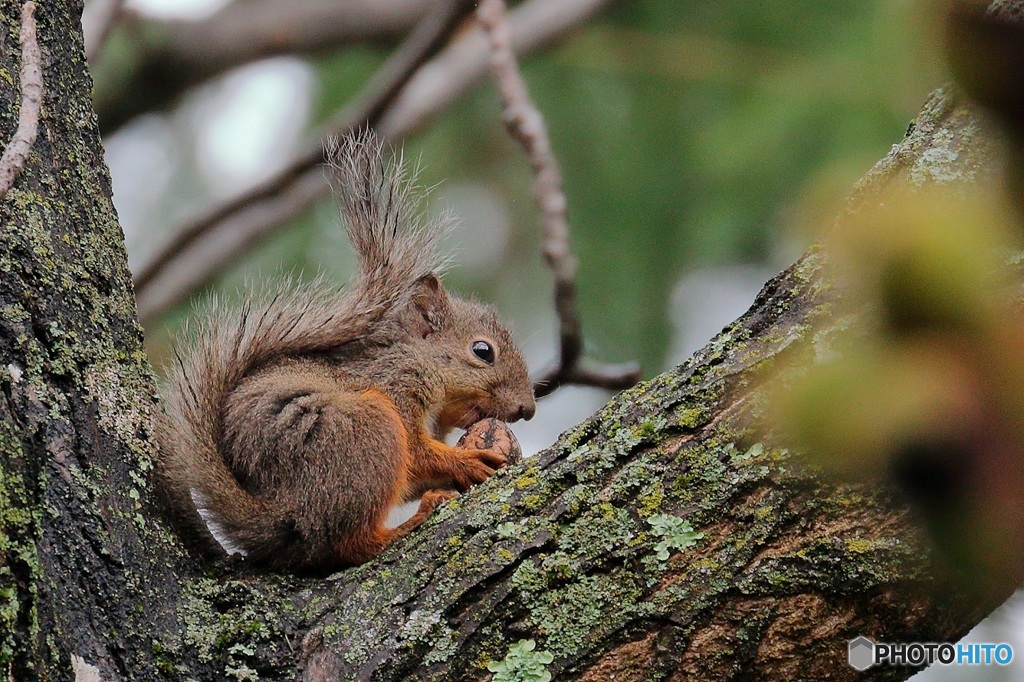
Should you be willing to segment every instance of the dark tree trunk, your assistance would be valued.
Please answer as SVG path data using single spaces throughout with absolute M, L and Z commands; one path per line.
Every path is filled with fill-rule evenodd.
M 98 667 L 104 680 L 130 677 L 130 671 L 152 669 L 155 663 L 151 641 L 162 632 L 177 633 L 179 578 L 171 564 L 179 555 L 173 540 L 149 511 L 150 488 L 146 480 L 154 450 L 148 440 L 155 395 L 152 375 L 142 349 L 142 331 L 136 320 L 123 237 L 110 199 L 111 187 L 89 99 L 91 84 L 82 51 L 78 7 L 46 2 L 36 10 L 46 90 L 38 136 L 25 168 L 0 206 L 0 675 L 16 680 L 67 679 L 73 655 Z M 3 0 L 0 51 L 4 76 L 18 84 L 20 3 Z M 17 124 L 18 89 L 4 86 L 0 111 L 0 139 L 9 140 Z
M 756 428 L 766 409 L 766 377 L 782 360 L 812 356 L 858 320 L 835 318 L 821 252 L 813 251 L 768 284 L 749 312 L 682 367 L 623 394 L 537 457 L 510 469 L 440 510 L 429 523 L 368 564 L 320 581 L 247 573 L 243 566 L 202 567 L 189 562 L 152 508 L 150 431 L 155 389 L 141 345 L 122 238 L 110 199 L 110 184 L 93 115 L 78 23 L 81 4 L 45 3 L 38 9 L 46 94 L 41 130 L 27 166 L 0 208 L 0 676 L 16 680 L 104 679 L 377 679 L 483 680 L 518 640 L 531 639 L 554 659 L 544 666 L 557 679 L 854 679 L 846 660 L 847 641 L 860 634 L 897 641 L 950 640 L 964 634 L 993 605 L 935 589 L 941 582 L 905 503 L 884 486 L 829 483 L 781 448 L 759 441 Z M 851 211 L 888 183 L 976 180 L 985 177 L 991 153 L 975 117 L 945 89 L 932 96 L 910 134 L 858 187 Z M 17 82 L 19 2 L 2 0 L 1 72 Z M 18 97 L 4 88 L 0 133 L 7 140 L 16 126 Z M 873 669 L 865 679 L 903 679 L 912 669 Z

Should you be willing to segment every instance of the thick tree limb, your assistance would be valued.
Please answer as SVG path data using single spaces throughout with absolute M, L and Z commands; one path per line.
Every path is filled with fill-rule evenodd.
M 146 472 L 152 468 L 152 447 L 148 442 L 155 391 L 149 366 L 141 350 L 142 332 L 136 320 L 123 237 L 110 198 L 109 177 L 91 110 L 80 26 L 73 3 L 48 3 L 38 12 L 38 42 L 47 59 L 41 63 L 47 94 L 47 115 L 20 178 L 0 203 L 0 423 L 0 619 L 0 678 L 18 680 L 70 679 L 74 655 L 98 669 L 102 680 L 152 679 L 156 664 L 152 641 L 178 630 L 177 602 L 181 586 L 172 567 L 183 555 L 151 513 Z M 21 3 L 1 0 L 0 63 L 9 72 L 19 60 L 15 35 Z M 0 106 L 0 137 L 7 138 L 16 128 L 16 100 L 5 98 Z
M 322 152 L 319 139 L 283 171 L 249 194 L 216 207 L 174 233 L 189 237 L 174 237 L 171 248 L 163 249 L 137 268 L 136 285 L 140 317 L 146 323 L 208 284 L 225 266 L 329 191 L 318 165 Z M 398 140 L 410 134 L 447 106 L 486 74 L 489 53 L 483 33 L 478 29 L 467 32 L 439 55 L 417 70 L 412 78 L 381 111 L 381 119 L 376 128 L 390 139 Z M 537 49 L 589 18 L 608 4 L 610 0 L 526 0 L 509 17 L 518 54 Z M 338 114 L 336 133 L 343 133 L 356 119 L 346 121 L 344 111 Z M 318 181 L 321 187 L 319 194 L 309 190 Z
M 941 582 L 911 515 L 895 493 L 881 484 L 841 485 L 825 481 L 789 453 L 758 441 L 752 426 L 762 419 L 779 364 L 810 362 L 858 324 L 856 315 L 837 319 L 823 253 L 814 251 L 765 286 L 749 312 L 681 367 L 625 393 L 534 460 L 469 493 L 424 530 L 385 554 L 376 567 L 364 566 L 343 578 L 340 598 L 347 611 L 314 619 L 307 672 L 314 680 L 363 675 L 368 679 L 484 679 L 479 661 L 500 659 L 515 641 L 529 637 L 556 656 L 549 668 L 556 679 L 904 679 L 912 669 L 875 669 L 862 676 L 846 665 L 846 643 L 861 634 L 888 641 L 955 640 L 1006 593 L 989 596 L 989 602 L 959 600 Z M 947 181 L 988 183 L 993 152 L 974 113 L 943 89 L 932 95 L 908 136 L 860 184 L 837 228 L 892 187 Z M 689 547 L 658 564 L 656 552 L 667 536 L 654 534 L 656 513 L 687 520 L 702 536 Z M 366 629 L 349 630 L 351 622 L 391 623 L 366 642 Z M 399 581 L 376 579 L 384 569 Z

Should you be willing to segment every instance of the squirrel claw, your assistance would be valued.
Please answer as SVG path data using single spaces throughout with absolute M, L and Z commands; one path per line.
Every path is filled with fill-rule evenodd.
M 495 450 L 473 450 L 473 455 L 474 459 L 485 464 L 492 469 L 498 469 L 507 466 L 509 463 L 507 456 L 502 453 Z
M 490 450 L 467 450 L 458 474 L 454 477 L 457 489 L 464 491 L 473 485 L 481 483 L 494 475 L 497 469 L 504 467 L 508 464 L 508 460 L 503 454 Z

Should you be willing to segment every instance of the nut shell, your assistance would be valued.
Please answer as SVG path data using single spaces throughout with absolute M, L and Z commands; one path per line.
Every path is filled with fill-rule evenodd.
M 523 460 L 521 447 L 507 423 L 495 418 L 487 418 L 476 422 L 469 427 L 457 443 L 457 447 L 472 449 L 491 450 L 504 454 L 510 464 L 515 464 Z

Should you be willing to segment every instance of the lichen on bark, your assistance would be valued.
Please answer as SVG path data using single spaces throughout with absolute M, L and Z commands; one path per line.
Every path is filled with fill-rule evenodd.
M 66 676 L 72 655 L 78 655 L 112 679 L 147 659 L 152 613 L 165 609 L 171 575 L 166 564 L 177 552 L 168 535 L 152 523 L 146 472 L 153 455 L 148 424 L 154 404 L 153 378 L 141 347 L 142 333 L 136 319 L 122 236 L 110 198 L 110 183 L 89 100 L 90 82 L 82 55 L 76 4 L 46 3 L 36 11 L 44 65 L 45 100 L 38 137 L 23 171 L 0 207 L 0 404 L 4 425 L 0 443 L 3 501 L 0 553 L 5 626 L 0 632 L 0 669 L 17 679 L 52 679 Z M 17 78 L 20 3 L 4 1 L 0 59 L 13 79 Z M 8 138 L 16 124 L 18 105 L 15 88 L 0 95 L 0 136 Z M 91 624 L 105 611 L 109 629 L 101 631 Z

